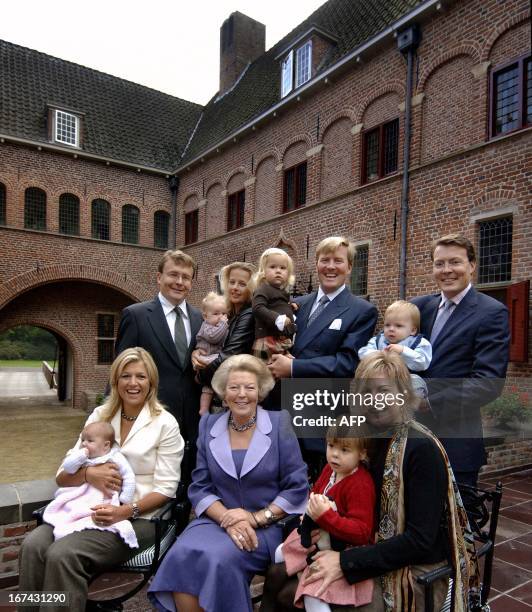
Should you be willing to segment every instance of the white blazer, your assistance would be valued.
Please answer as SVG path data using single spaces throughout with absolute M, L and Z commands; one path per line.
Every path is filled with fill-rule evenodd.
M 136 482 L 134 500 L 137 501 L 149 493 L 154 492 L 160 493 L 170 498 L 175 497 L 177 487 L 180 477 L 180 466 L 183 454 L 184 444 L 177 421 L 168 411 L 164 410 L 157 416 L 152 417 L 147 406 L 143 406 L 128 435 L 123 442 L 120 438 L 120 429 L 121 415 L 119 409 L 111 421 L 120 450 L 131 466 L 135 475 Z M 85 426 L 91 423 L 102 420 L 102 406 L 96 408 L 86 421 Z M 76 445 L 67 452 L 67 456 L 81 447 L 81 433 Z M 143 518 L 149 518 L 155 511 L 143 514 Z M 62 463 L 57 473 L 63 470 Z

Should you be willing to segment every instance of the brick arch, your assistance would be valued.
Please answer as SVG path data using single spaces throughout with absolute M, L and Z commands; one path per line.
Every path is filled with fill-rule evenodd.
M 218 185 L 223 189 L 223 185 L 221 180 L 216 179 L 212 181 L 212 182 L 205 186 L 205 197 L 208 197 L 208 193 L 210 190 Z
M 195 190 L 194 192 L 190 192 L 185 196 L 183 200 L 182 209 L 184 213 L 192 212 L 192 211 L 197 209 L 199 202 L 201 198 Z
M 245 182 L 249 177 L 249 173 L 244 166 L 240 166 L 232 169 L 228 172 L 227 172 L 223 180 L 222 179 L 222 184 L 223 188 L 227 190 L 229 183 L 233 177 L 239 174 L 243 174 Z
M 474 199 L 474 208 L 480 208 L 489 203 L 496 201 L 500 203 L 511 201 L 515 201 L 516 195 L 514 186 L 508 185 L 500 185 L 491 189 Z
M 61 187 L 61 188 L 50 190 L 49 195 L 51 201 L 58 201 L 60 196 L 65 193 L 67 193 L 77 196 L 81 203 L 84 201 L 84 197 L 81 193 L 74 189 L 67 187 Z
M 300 142 L 302 142 L 306 144 L 308 148 L 312 148 L 312 141 L 308 134 L 299 134 L 294 136 L 287 141 L 282 152 L 281 157 L 281 161 L 284 161 L 286 153 L 290 147 Z
M 472 58 L 478 64 L 481 60 L 481 51 L 478 44 L 474 43 L 462 43 L 455 46 L 442 53 L 429 62 L 427 66 L 423 70 L 420 76 L 417 88 L 417 92 L 420 93 L 424 91 L 427 82 L 429 78 L 435 70 L 444 64 L 457 57 L 462 55 L 466 55 Z
M 3 284 L 0 290 L 0 309 L 21 294 L 40 286 L 59 281 L 88 281 L 104 285 L 121 292 L 135 301 L 149 300 L 153 293 L 144 289 L 139 285 L 128 279 L 126 275 L 103 269 L 80 264 L 63 264 L 65 265 L 46 266 L 39 269 L 35 269 L 12 278 Z
M 493 47 L 501 36 L 522 23 L 530 19 L 530 15 L 528 11 L 526 11 L 521 14 L 514 15 L 503 22 L 501 25 L 494 29 L 490 36 L 488 36 L 484 42 L 481 54 L 480 61 L 488 61 Z
M 281 159 L 281 156 L 277 148 L 273 148 L 261 154 L 260 158 L 255 162 L 254 169 L 254 175 L 256 175 L 257 170 L 264 161 L 269 158 L 273 158 L 276 164 L 280 163 Z
M 374 102 L 385 95 L 391 93 L 396 93 L 400 98 L 404 99 L 405 93 L 405 88 L 403 83 L 398 80 L 391 80 L 391 81 L 374 90 L 363 99 L 353 112 L 354 118 L 354 123 L 358 124 L 362 122 L 362 119 L 368 107 Z
M 320 130 L 319 142 L 322 143 L 323 137 L 329 128 L 337 121 L 344 118 L 349 120 L 354 124 L 356 120 L 356 114 L 354 108 L 345 108 L 337 111 L 333 113 L 327 115 Z

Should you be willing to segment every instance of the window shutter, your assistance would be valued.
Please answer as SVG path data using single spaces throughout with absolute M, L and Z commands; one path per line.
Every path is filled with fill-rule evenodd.
M 527 362 L 528 358 L 529 298 L 530 280 L 510 285 L 507 289 L 507 304 L 509 309 L 510 327 L 510 362 Z
M 282 64 L 281 87 L 281 97 L 285 97 L 292 89 L 293 85 L 293 57 L 294 53 L 292 49 Z

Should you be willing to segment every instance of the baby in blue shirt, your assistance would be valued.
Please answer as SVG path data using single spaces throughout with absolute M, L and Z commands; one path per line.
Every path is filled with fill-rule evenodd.
M 432 348 L 430 342 L 418 333 L 420 325 L 420 312 L 417 306 L 407 301 L 399 300 L 394 302 L 386 309 L 384 317 L 384 329 L 369 341 L 367 345 L 361 348 L 358 353 L 359 358 L 362 359 L 374 352 L 381 350 L 394 352 L 400 355 L 411 373 L 423 371 L 429 367 L 432 357 Z M 428 394 L 425 381 L 418 375 L 412 373 L 412 383 L 417 394 L 426 400 Z

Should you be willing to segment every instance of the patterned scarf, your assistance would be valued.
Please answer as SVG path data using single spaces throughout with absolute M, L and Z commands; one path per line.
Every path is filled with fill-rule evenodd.
M 455 570 L 453 590 L 454 608 L 455 612 L 465 612 L 469 609 L 468 602 L 470 588 L 474 592 L 478 591 L 479 579 L 478 566 L 473 535 L 469 526 L 467 517 L 446 452 L 438 439 L 424 426 L 414 421 L 408 421 L 397 428 L 390 441 L 385 463 L 381 499 L 381 517 L 377 537 L 379 543 L 405 531 L 403 463 L 409 429 L 417 431 L 430 438 L 440 451 L 447 469 L 448 477 L 447 500 L 445 514 L 449 539 L 450 562 Z M 413 577 L 408 566 L 381 576 L 385 607 L 388 612 L 414 612 L 416 608 L 413 587 Z

